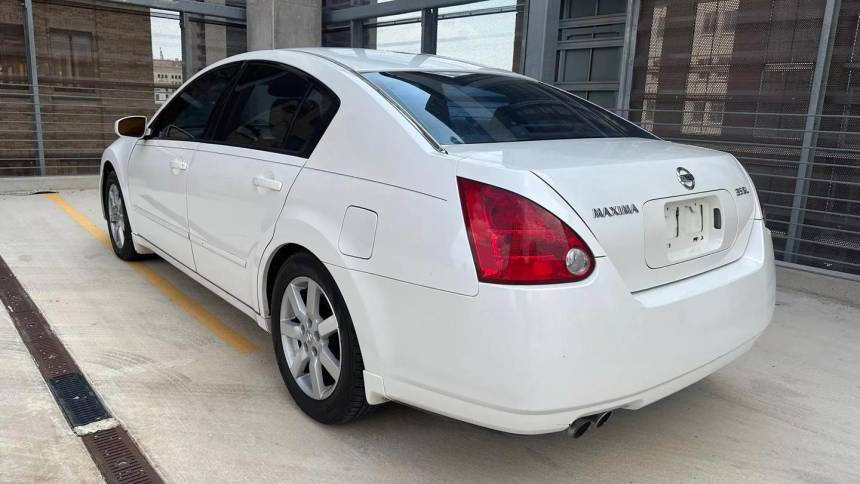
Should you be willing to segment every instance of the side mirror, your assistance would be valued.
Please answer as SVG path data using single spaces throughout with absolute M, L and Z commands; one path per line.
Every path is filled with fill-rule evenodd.
M 123 136 L 139 138 L 145 135 L 146 131 L 146 122 L 147 120 L 145 116 L 129 116 L 120 119 L 115 122 L 115 133 L 119 136 Z

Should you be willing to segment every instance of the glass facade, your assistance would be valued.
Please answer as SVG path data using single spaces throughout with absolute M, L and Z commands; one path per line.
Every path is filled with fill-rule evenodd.
M 325 23 L 323 27 L 322 44 L 329 47 L 359 47 L 413 53 L 422 53 L 422 34 L 426 28 L 431 30 L 430 45 L 425 46 L 424 52 L 456 58 L 506 70 L 521 71 L 524 26 L 525 0 L 487 0 L 428 10 L 433 19 L 430 26 L 422 26 L 422 10 L 381 17 L 361 19 L 360 45 L 351 43 L 352 35 L 348 22 Z M 371 3 L 353 3 L 330 0 L 324 3 L 324 11 L 334 11 L 357 5 L 366 5 Z
M 496 68 L 515 71 L 519 70 L 517 63 L 518 36 L 517 25 L 518 10 L 523 12 L 523 5 L 511 0 L 490 0 L 471 4 L 440 8 L 437 35 L 436 54 L 461 59 Z
M 107 1 L 95 1 L 84 4 L 47 1 L 33 2 L 32 23 L 37 85 L 32 85 L 27 54 L 27 26 L 22 1 L 0 0 L 0 140 L 0 176 L 97 174 L 101 153 L 115 138 L 113 126 L 115 119 L 134 114 L 151 116 L 183 81 L 184 77 L 217 60 L 245 50 L 245 26 L 202 15 L 186 15 L 184 28 L 180 13 L 125 5 Z
M 421 53 L 421 34 L 420 11 L 410 13 L 376 18 L 371 22 L 365 22 L 363 33 L 363 43 L 367 48 L 412 53 Z

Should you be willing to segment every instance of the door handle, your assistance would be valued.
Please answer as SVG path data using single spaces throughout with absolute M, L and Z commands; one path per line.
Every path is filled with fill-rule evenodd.
M 188 166 L 187 162 L 179 159 L 175 159 L 171 161 L 170 162 L 170 166 L 171 170 L 179 171 L 183 171 L 187 170 Z
M 258 187 L 264 188 L 275 191 L 280 191 L 283 185 L 281 181 L 276 180 L 260 176 L 253 177 L 253 184 Z

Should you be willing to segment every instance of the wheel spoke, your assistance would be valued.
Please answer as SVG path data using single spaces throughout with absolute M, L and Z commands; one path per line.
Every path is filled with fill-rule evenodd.
M 300 339 L 302 335 L 301 328 L 298 324 L 293 323 L 291 320 L 285 318 L 280 320 L 280 329 L 282 335 L 292 339 Z
M 308 280 L 307 284 L 306 301 L 305 307 L 308 316 L 312 321 L 318 317 L 319 317 L 320 292 L 320 287 L 312 280 Z
M 328 348 L 324 347 L 321 351 L 319 355 L 319 360 L 324 368 L 325 368 L 335 381 L 337 381 L 339 377 L 340 367 L 340 362 L 334 356 Z
M 308 370 L 309 370 L 310 379 L 313 393 L 316 398 L 321 398 L 324 386 L 322 373 L 322 369 L 320 361 L 317 357 L 313 357 L 310 361 Z
M 321 338 L 327 337 L 333 333 L 338 330 L 338 325 L 336 317 L 333 315 L 327 318 L 318 324 L 317 329 L 319 333 Z
M 292 283 L 287 287 L 286 294 L 295 316 L 303 323 L 307 321 L 307 313 L 306 308 L 301 296 L 300 289 L 296 284 Z
M 305 348 L 301 348 L 296 354 L 290 367 L 291 373 L 295 378 L 299 378 L 303 374 L 309 359 L 309 356 Z
M 116 221 L 117 214 L 116 191 L 112 186 L 108 193 L 108 199 L 109 217 L 111 221 Z

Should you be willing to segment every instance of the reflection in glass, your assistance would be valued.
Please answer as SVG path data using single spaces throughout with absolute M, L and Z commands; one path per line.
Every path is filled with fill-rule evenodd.
M 437 54 L 473 62 L 484 65 L 508 70 L 512 70 L 514 61 L 516 12 L 507 12 L 503 13 L 455 18 L 439 19 L 437 33 Z
M 534 81 L 512 76 L 478 73 L 437 72 L 369 72 L 364 76 L 391 96 L 405 109 L 441 144 L 464 144 L 566 139 L 625 137 L 653 138 L 650 134 L 616 116 L 594 107 L 562 92 Z
M 374 49 L 414 53 L 420 53 L 421 25 L 419 20 L 420 16 L 416 17 L 416 13 L 408 13 L 394 16 L 376 18 L 375 25 L 364 27 L 364 47 Z M 394 23 L 386 25 L 385 22 L 410 22 L 408 23 Z

